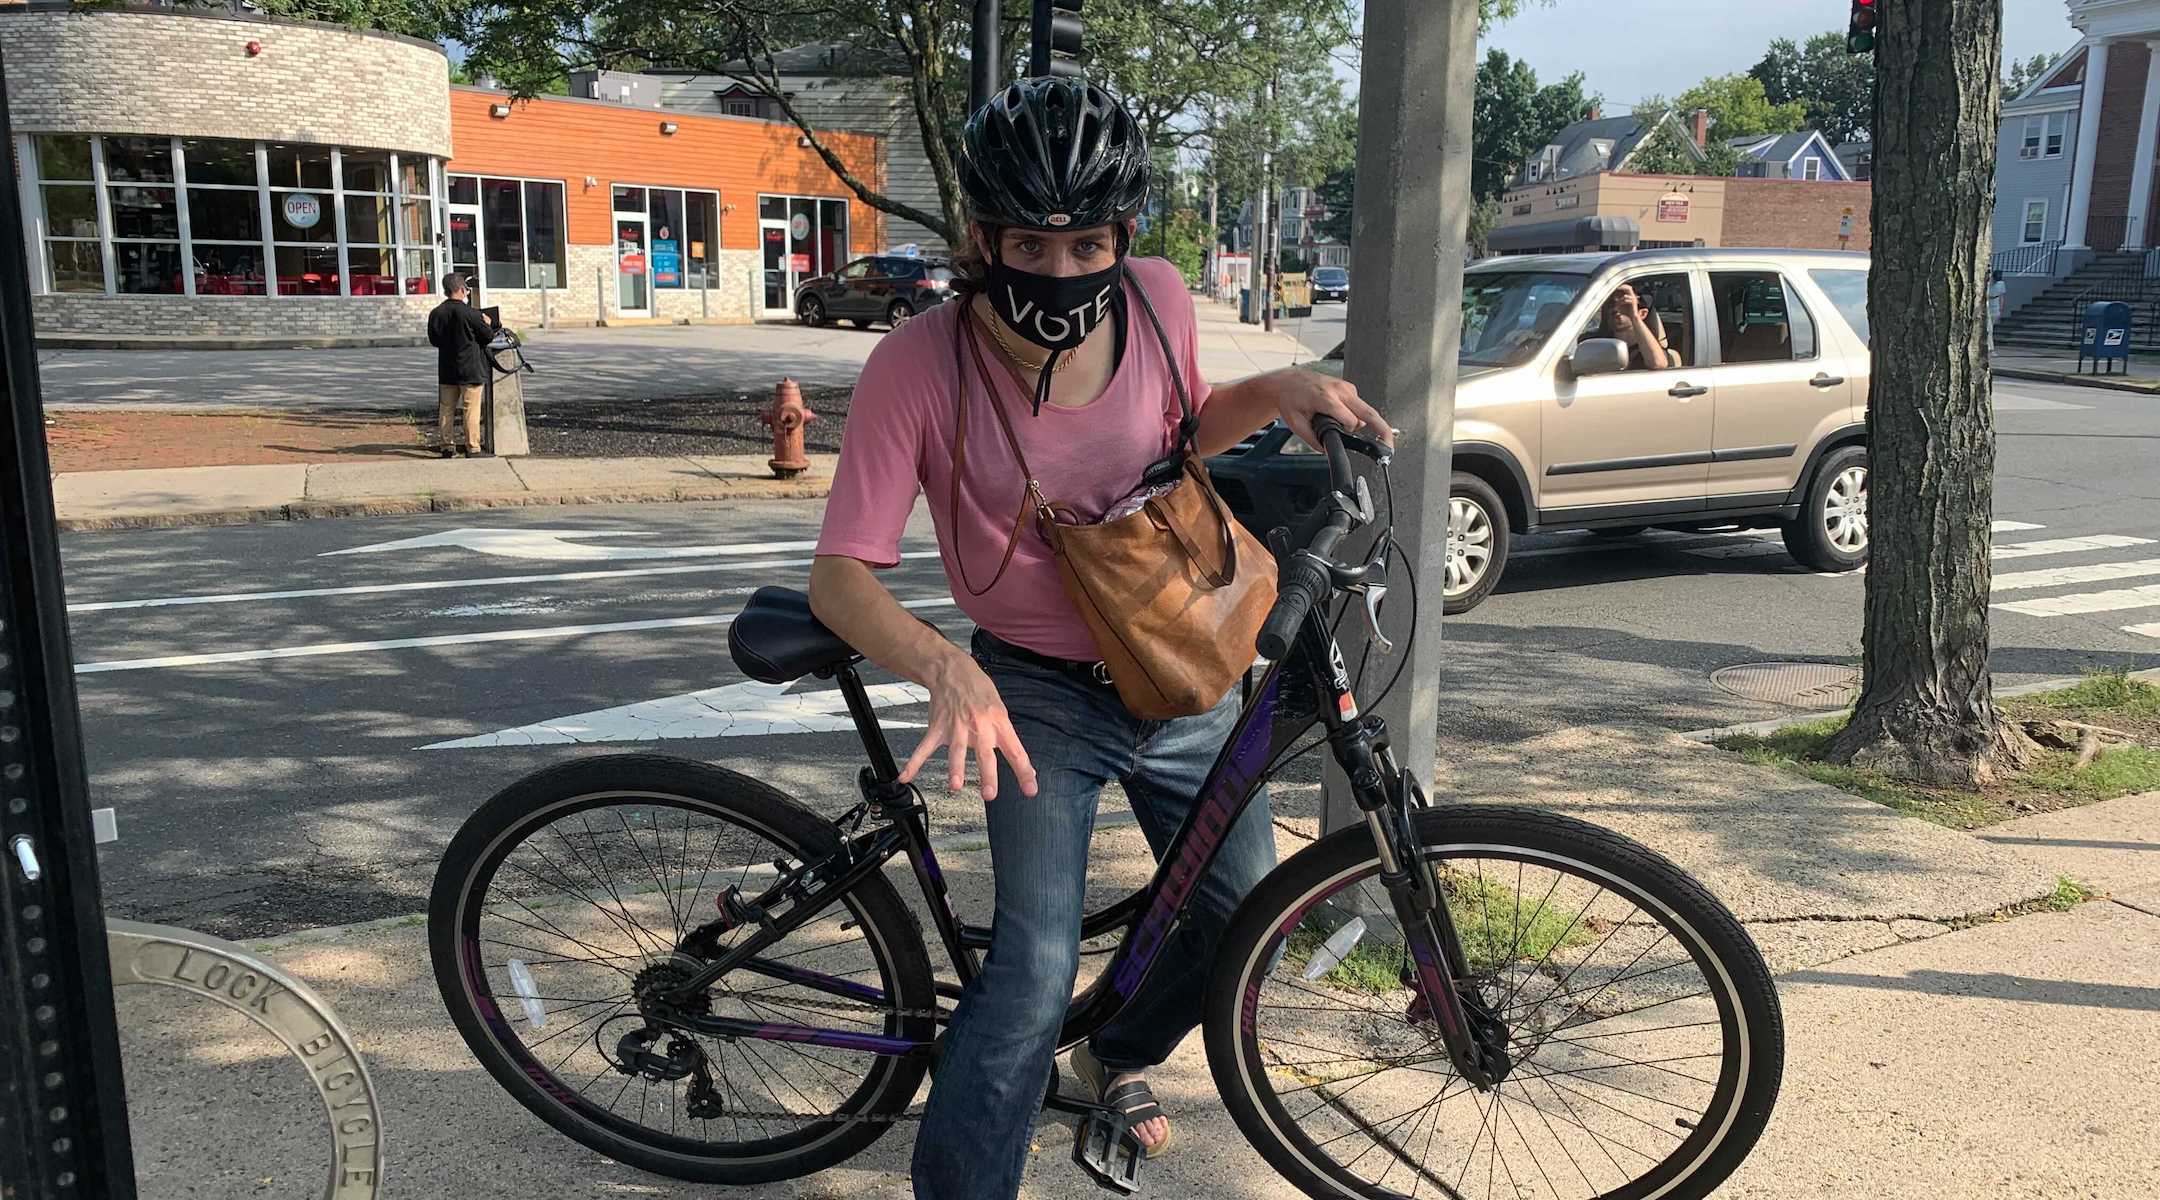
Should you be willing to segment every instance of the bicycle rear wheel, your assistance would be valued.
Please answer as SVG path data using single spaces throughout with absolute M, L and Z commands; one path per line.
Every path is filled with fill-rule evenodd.
M 920 1058 L 747 1037 L 722 1039 L 691 1032 L 642 1012 L 656 988 L 686 980 L 705 960 L 682 949 L 686 933 L 719 917 L 718 898 L 731 886 L 753 896 L 780 876 L 780 867 L 820 861 L 840 846 L 835 827 L 757 780 L 702 764 L 657 756 L 616 756 L 566 763 L 528 776 L 487 801 L 459 830 L 437 871 L 430 908 L 430 945 L 437 983 L 454 1023 L 476 1057 L 512 1096 L 559 1131 L 611 1158 L 678 1179 L 743 1184 L 798 1177 L 844 1161 L 881 1137 L 914 1097 L 926 1066 Z M 696 1000 L 702 1014 L 881 1036 L 926 1039 L 934 1029 L 935 985 L 918 926 L 886 878 L 875 874 L 761 955 L 765 973 L 730 972 Z M 723 949 L 746 935 L 747 924 L 720 937 Z
M 1361 826 L 1326 837 L 1280 865 L 1246 900 L 1220 948 L 1204 1023 L 1211 1068 L 1227 1107 L 1258 1152 L 1309 1196 L 1684 1200 L 1707 1196 L 1747 1155 L 1767 1122 L 1783 1073 L 1783 1022 L 1769 971 L 1747 934 L 1719 901 L 1667 860 L 1617 834 L 1542 810 L 1478 805 L 1421 811 L 1413 832 L 1447 899 L 1470 972 L 1463 988 L 1500 1021 L 1513 1067 L 1497 1086 L 1481 1091 L 1461 1078 L 1409 981 L 1414 978 L 1369 832 Z

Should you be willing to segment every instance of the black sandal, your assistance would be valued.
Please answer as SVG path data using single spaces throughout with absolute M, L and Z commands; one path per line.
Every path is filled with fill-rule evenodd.
M 1132 1080 L 1112 1088 L 1105 1087 L 1111 1075 L 1084 1043 L 1072 1051 L 1072 1062 L 1075 1072 L 1095 1095 L 1099 1103 L 1112 1110 L 1130 1131 L 1147 1122 L 1160 1118 L 1168 1124 L 1168 1115 L 1159 1103 L 1145 1080 Z M 1148 1159 L 1156 1158 L 1168 1150 L 1175 1129 L 1173 1124 L 1153 1147 L 1142 1146 Z

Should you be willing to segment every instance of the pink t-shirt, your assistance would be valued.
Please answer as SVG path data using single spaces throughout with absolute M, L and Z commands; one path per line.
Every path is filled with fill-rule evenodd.
M 817 553 L 851 557 L 881 568 L 898 564 L 901 536 L 918 494 L 926 492 L 952 594 L 966 616 L 1004 640 L 1042 654 L 1078 660 L 1098 658 L 1092 637 L 1065 593 L 1052 553 L 1029 517 L 1005 577 L 979 598 L 962 581 L 959 562 L 976 589 L 988 585 L 999 565 L 1024 498 L 1025 479 L 991 409 L 992 396 L 963 343 L 956 361 L 955 336 L 964 305 L 940 305 L 882 339 L 867 361 L 851 402 Z M 1137 299 L 1130 301 L 1124 355 L 1104 393 L 1083 407 L 1044 404 L 1039 417 L 1031 415 L 1032 399 L 1001 365 L 994 342 L 981 340 L 984 367 L 1045 496 L 1092 521 L 1137 489 L 1144 467 L 1164 455 L 1173 443 L 1178 404 L 1161 346 Z M 1132 259 L 1129 274 L 1147 292 L 1177 358 L 1196 414 L 1210 392 L 1198 371 L 1195 309 L 1178 270 L 1164 259 Z M 968 385 L 967 479 L 962 483 L 958 527 L 952 523 L 953 446 L 961 365 Z

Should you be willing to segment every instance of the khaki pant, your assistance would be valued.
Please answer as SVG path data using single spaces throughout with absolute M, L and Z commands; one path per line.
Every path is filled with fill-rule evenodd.
M 463 447 L 474 454 L 482 451 L 481 416 L 484 389 L 479 385 L 439 385 L 439 429 L 441 441 L 445 447 L 454 448 L 459 446 L 457 428 L 458 413 L 462 409 Z

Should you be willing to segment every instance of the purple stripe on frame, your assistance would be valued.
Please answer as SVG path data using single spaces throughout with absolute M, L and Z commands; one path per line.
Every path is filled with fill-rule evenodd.
M 796 983 L 819 990 L 835 992 L 880 1005 L 886 1001 L 886 993 L 878 988 L 790 965 L 754 958 L 744 963 L 741 969 L 772 978 Z

